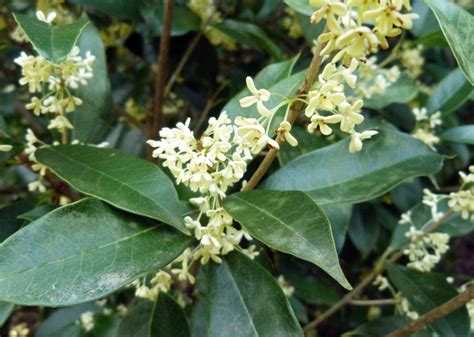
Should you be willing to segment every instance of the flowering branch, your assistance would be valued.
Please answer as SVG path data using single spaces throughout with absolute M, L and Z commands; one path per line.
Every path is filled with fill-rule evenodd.
M 322 57 L 321 52 L 325 46 L 325 43 L 320 43 L 317 47 L 307 73 L 303 82 L 300 86 L 296 94 L 296 97 L 306 94 L 309 90 L 317 77 L 321 64 L 323 56 Z M 276 157 L 279 149 L 272 147 L 267 153 L 265 157 L 257 169 L 249 180 L 242 189 L 244 191 L 249 191 L 255 188 L 268 170 Z M 298 100 L 292 107 L 287 121 L 292 125 L 296 120 L 299 114 L 304 109 L 304 103 Z M 277 137 L 276 141 L 280 143 L 284 140 L 280 137 Z
M 154 92 L 152 109 L 150 111 L 147 119 L 148 133 L 148 137 L 151 138 L 155 136 L 155 131 L 161 129 L 163 103 L 164 105 L 166 79 L 169 53 L 171 26 L 172 17 L 175 0 L 166 0 L 163 16 L 163 28 L 160 43 L 160 47 L 158 59 L 158 67 L 154 85 Z M 152 160 L 152 151 L 148 150 L 148 159 Z
M 474 298 L 474 285 L 471 285 L 463 292 L 456 296 L 439 306 L 431 310 L 416 320 L 413 321 L 404 327 L 394 332 L 390 333 L 387 337 L 404 337 L 409 336 L 414 333 L 423 329 L 428 325 L 458 309 Z
M 404 250 L 411 244 L 408 244 L 389 258 L 388 257 L 392 252 L 388 248 L 376 263 L 373 269 L 352 291 L 348 293 L 339 301 L 315 319 L 307 324 L 304 328 L 305 332 L 320 325 L 324 321 L 340 310 L 344 306 L 352 302 L 354 298 L 363 292 L 375 279 L 379 275 L 384 271 L 386 262 L 390 263 L 394 263 L 400 259 L 404 254 Z M 452 216 L 454 212 L 451 209 L 436 221 L 432 223 L 428 229 L 424 231 L 424 234 L 417 239 L 420 240 L 425 236 L 436 229 L 438 227 L 445 221 Z

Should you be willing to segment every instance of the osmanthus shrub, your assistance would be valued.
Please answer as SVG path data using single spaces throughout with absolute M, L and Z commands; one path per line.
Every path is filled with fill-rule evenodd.
M 186 337 L 410 336 L 469 337 L 474 328 L 474 293 L 472 261 L 474 218 L 473 114 L 474 54 L 474 7 L 470 1 L 423 0 L 262 0 L 256 1 L 182 0 L 104 1 L 100 0 L 40 1 L 33 3 L 6 1 L 1 7 L 0 148 L 0 293 L 0 334 L 7 336 Z

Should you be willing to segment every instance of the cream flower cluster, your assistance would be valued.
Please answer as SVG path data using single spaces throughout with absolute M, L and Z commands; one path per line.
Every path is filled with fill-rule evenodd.
M 172 283 L 172 279 L 171 275 L 167 272 L 162 270 L 156 273 L 151 279 L 148 286 L 146 281 L 144 279 L 141 283 L 138 279 L 131 283 L 136 288 L 135 292 L 135 296 L 147 299 L 151 301 L 156 301 L 160 293 L 166 293 L 170 290 Z
M 21 324 L 14 325 L 9 332 L 9 333 L 8 337 L 28 337 L 30 333 L 30 331 L 26 323 L 19 323 Z
M 370 98 L 375 94 L 382 94 L 394 83 L 399 79 L 401 73 L 398 66 L 393 66 L 388 69 L 380 68 L 377 64 L 377 58 L 374 56 L 367 58 L 366 62 L 360 62 L 357 73 L 358 77 L 358 83 L 355 92 L 359 97 L 366 98 Z
M 190 9 L 200 17 L 202 22 L 207 22 L 208 24 L 204 29 L 204 34 L 213 45 L 219 46 L 219 45 L 228 50 L 235 50 L 237 46 L 235 41 L 231 37 L 211 25 L 213 24 L 217 24 L 223 21 L 222 15 L 217 8 L 214 0 L 189 0 L 188 5 Z
M 285 279 L 283 275 L 280 275 L 277 279 L 277 281 L 282 290 L 286 297 L 290 298 L 291 297 L 292 297 L 295 291 L 295 288 Z
M 412 133 L 413 137 L 417 138 L 434 150 L 434 146 L 440 142 L 440 138 L 435 134 L 436 127 L 442 125 L 441 112 L 436 112 L 428 116 L 427 109 L 424 107 L 420 108 L 416 107 L 412 111 L 414 116 L 416 120 L 416 124 L 415 128 Z
M 474 220 L 474 165 L 469 167 L 469 173 L 460 172 L 459 174 L 462 180 L 461 187 L 459 191 L 450 193 L 449 196 L 448 206 L 455 212 L 460 212 L 463 219 L 467 220 L 468 219 Z
M 285 12 L 286 16 L 283 18 L 282 23 L 283 27 L 288 31 L 288 35 L 292 38 L 297 39 L 303 36 L 304 34 L 295 14 L 295 11 L 293 10 L 289 7 L 287 7 L 286 9 L 285 7 Z
M 209 126 L 198 139 L 189 128 L 190 119 L 183 123 L 178 123 L 175 129 L 165 128 L 159 132 L 160 140 L 156 141 L 150 140 L 146 143 L 155 148 L 152 155 L 163 160 L 163 165 L 171 171 L 177 182 L 189 187 L 192 191 L 200 193 L 200 197 L 193 198 L 189 201 L 199 208 L 199 215 L 195 218 L 187 216 L 185 220 L 186 227 L 192 229 L 199 244 L 192 252 L 188 252 L 181 258 L 183 264 L 190 266 L 192 259 L 200 259 L 201 263 L 205 264 L 211 259 L 216 262 L 221 262 L 220 254 L 224 255 L 233 250 L 244 237 L 251 241 L 249 234 L 233 227 L 233 218 L 222 208 L 222 203 L 229 188 L 242 179 L 247 168 L 247 162 L 267 146 L 278 147 L 278 143 L 267 134 L 270 118 L 274 112 L 268 110 L 264 104 L 270 97 L 270 93 L 264 89 L 257 89 L 252 79 L 247 77 L 247 84 L 252 95 L 243 98 L 240 103 L 247 107 L 255 105 L 262 116 L 258 119 L 238 117 L 233 124 L 224 111 L 218 118 L 212 117 L 209 121 Z M 283 123 L 280 133 L 291 139 L 289 131 L 292 127 Z M 186 268 L 174 270 L 180 277 L 190 279 Z M 249 255 L 255 254 L 250 250 Z
M 389 48 L 387 37 L 393 37 L 401 34 L 402 29 L 411 29 L 414 19 L 419 17 L 415 13 L 401 14 L 402 9 L 411 10 L 410 1 L 406 0 L 363 0 L 309 0 L 310 5 L 318 9 L 311 17 L 313 24 L 325 19 L 328 30 L 318 38 L 318 43 L 327 43 L 320 55 L 327 55 L 336 52 L 332 62 L 337 62 L 342 59 L 344 64 L 349 64 L 352 58 L 363 60 L 367 54 L 376 52 L 379 46 L 383 49 Z
M 425 61 L 424 57 L 422 55 L 423 47 L 422 45 L 418 45 L 412 48 L 407 44 L 403 45 L 402 50 L 400 57 L 401 62 L 402 66 L 406 69 L 409 76 L 414 79 L 418 78 L 422 74 Z
M 390 283 L 387 278 L 379 274 L 375 279 L 372 284 L 377 287 L 379 291 L 389 290 L 394 298 L 396 305 L 397 310 L 409 318 L 413 320 L 418 319 L 419 315 L 416 311 L 412 310 L 408 301 L 405 297 L 403 297 L 401 293 L 396 291 Z
M 404 250 L 404 254 L 408 256 L 410 262 L 406 265 L 410 268 L 425 272 L 431 271 L 441 258 L 449 249 L 449 235 L 445 233 L 432 233 L 426 234 L 422 231 L 417 229 L 413 226 L 404 234 L 411 241 L 407 249 Z
M 66 114 L 74 111 L 76 107 L 82 104 L 82 100 L 71 93 L 71 89 L 77 89 L 80 85 L 85 86 L 93 76 L 92 64 L 96 58 L 89 51 L 84 58 L 80 55 L 79 47 L 75 46 L 65 61 L 58 65 L 53 65 L 41 56 L 32 56 L 22 52 L 20 57 L 15 59 L 15 63 L 21 66 L 22 70 L 22 76 L 19 82 L 22 85 L 27 85 L 29 92 L 33 94 L 37 93 L 41 96 L 33 96 L 30 103 L 26 104 L 26 108 L 33 111 L 37 115 L 46 114 L 50 114 L 55 117 L 49 123 L 48 129 L 57 129 L 62 133 L 67 132 L 64 130 L 73 128 L 71 122 L 67 119 Z

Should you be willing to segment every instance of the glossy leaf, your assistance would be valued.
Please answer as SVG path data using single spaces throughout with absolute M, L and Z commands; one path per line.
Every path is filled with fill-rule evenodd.
M 389 86 L 383 94 L 375 94 L 371 97 L 364 100 L 364 106 L 368 108 L 377 109 L 381 109 L 390 104 L 395 103 L 407 103 L 417 96 L 418 92 L 418 86 L 415 80 L 412 79 L 407 75 L 403 73 L 399 79 L 394 83 Z
M 126 211 L 162 221 L 184 232 L 188 232 L 184 225 L 176 192 L 171 181 L 166 174 L 161 171 L 158 166 L 115 149 L 107 149 L 90 146 L 74 145 L 60 145 L 40 149 L 35 154 L 38 161 L 50 168 L 53 172 L 63 179 L 80 192 L 96 197 Z
M 29 210 L 33 207 L 33 202 L 30 200 L 24 200 L 22 201 L 18 201 L 6 206 L 0 208 L 0 243 L 6 239 L 20 228 L 23 222 L 22 220 L 17 217 Z
M 290 76 L 293 68 L 298 58 L 298 55 L 290 60 L 272 64 L 266 67 L 262 70 L 254 77 L 254 81 L 257 88 L 268 88 L 272 87 L 278 83 L 282 82 Z M 249 91 L 246 87 L 241 91 L 228 102 L 222 110 L 227 112 L 232 120 L 233 119 L 238 116 L 253 117 L 258 116 L 257 110 L 252 108 L 246 108 L 244 109 L 240 107 L 239 100 L 244 97 L 250 95 Z M 293 89 L 288 86 L 288 90 Z
M 295 288 L 295 296 L 299 298 L 303 301 L 315 305 L 326 305 L 330 306 L 337 302 L 340 298 L 336 290 L 332 287 L 315 278 L 310 276 L 293 275 L 285 275 L 285 279 Z
M 410 319 L 405 316 L 387 316 L 374 319 L 358 327 L 354 330 L 343 334 L 341 337 L 351 337 L 355 336 L 372 337 L 376 337 L 385 336 L 405 326 L 410 323 Z M 432 337 L 432 333 L 431 333 L 428 328 L 419 332 L 411 335 L 411 337 Z
M 158 298 L 155 304 L 150 325 L 150 337 L 190 337 L 191 334 L 187 318 L 183 310 L 177 302 L 166 293 L 161 293 Z
M 427 109 L 430 114 L 440 111 L 447 114 L 454 111 L 467 101 L 472 90 L 472 87 L 462 74 L 461 70 L 458 68 L 449 73 L 435 88 L 427 103 Z
M 474 16 L 460 7 L 448 1 L 442 0 L 424 0 L 434 13 L 443 32 L 459 65 L 469 82 L 474 86 L 474 41 L 472 37 L 474 33 Z
M 15 305 L 12 303 L 11 303 L 0 301 L 0 329 L 6 321 L 7 321 L 14 309 Z
M 274 190 L 294 190 L 307 191 L 318 204 L 345 203 L 355 203 L 369 200 L 384 194 L 404 180 L 411 177 L 434 174 L 442 167 L 442 157 L 411 136 L 385 127 L 379 129 L 379 133 L 371 139 L 364 142 L 364 148 L 360 153 L 350 154 L 348 150 L 349 139 L 342 140 L 334 144 L 306 154 L 300 157 L 281 168 L 267 178 L 262 184 L 262 188 Z
M 201 24 L 201 20 L 197 15 L 186 6 L 182 6 L 175 4 L 173 11 L 170 36 L 180 36 L 188 33 L 192 31 L 199 31 Z M 140 8 L 140 12 L 149 28 L 154 36 L 161 36 L 163 25 L 163 2 L 153 3 L 144 3 Z
M 207 277 L 208 285 L 208 337 L 303 337 L 303 332 L 297 321 L 288 301 L 274 278 L 262 267 L 239 252 L 233 252 L 226 256 L 221 264 L 211 263 Z
M 154 304 L 150 301 L 146 300 L 139 303 L 129 311 L 120 324 L 117 331 L 115 337 L 156 337 L 151 335 L 150 334 L 150 325 Z
M 446 280 L 446 276 L 434 273 L 427 273 L 411 270 L 405 267 L 391 264 L 387 266 L 389 278 L 391 282 L 402 294 L 409 301 L 411 308 L 421 315 L 435 308 L 454 297 L 458 294 L 457 290 L 450 284 Z M 470 319 L 465 306 L 432 323 L 430 326 L 439 336 L 448 337 L 468 337 L 470 330 Z
M 320 206 L 324 213 L 328 217 L 331 227 L 337 251 L 339 252 L 342 250 L 346 237 L 346 235 L 353 208 L 351 204 L 327 204 Z
M 390 245 L 392 248 L 397 249 L 401 248 L 409 242 L 405 236 L 405 234 L 409 229 L 411 225 L 420 230 L 427 230 L 433 223 L 431 212 L 431 208 L 421 203 L 420 203 L 410 209 L 412 224 L 398 224 L 393 233 Z M 461 214 L 455 213 L 444 221 L 435 231 L 449 234 L 452 237 L 462 236 L 474 231 L 474 221 L 468 219 L 466 220 L 462 219 Z M 444 213 L 449 210 L 446 201 L 443 201 L 438 204 L 438 211 Z
M 331 229 L 328 219 L 315 202 L 305 193 L 296 191 L 275 191 L 255 190 L 257 191 L 244 192 L 233 194 L 225 199 L 224 208 L 235 219 L 255 238 L 272 248 L 313 263 L 325 271 L 347 289 L 352 289 L 340 267 Z
M 474 145 L 474 124 L 466 125 L 460 126 L 447 130 L 441 134 L 441 139 L 452 142 L 468 144 Z
M 87 7 L 91 7 L 108 15 L 113 16 L 124 19 L 135 19 L 139 18 L 138 8 L 141 1 L 119 0 L 72 0 L 70 1 L 78 5 L 82 5 Z
M 312 7 L 307 0 L 284 0 L 285 3 L 295 11 L 299 13 L 307 16 L 311 16 L 317 9 Z
M 282 52 L 280 49 L 260 27 L 254 24 L 230 19 L 226 19 L 214 27 L 216 28 L 242 44 L 247 45 L 258 50 L 262 49 L 270 55 L 274 60 L 278 61 L 282 60 Z
M 51 25 L 45 22 L 39 20 L 35 17 L 31 17 L 24 14 L 15 13 L 13 15 L 17 23 L 23 30 L 31 42 L 36 51 L 47 60 L 54 64 L 58 64 L 64 61 L 76 43 L 82 31 L 89 23 L 88 18 L 84 17 L 74 23 L 65 25 Z
M 35 221 L 6 240 L 0 247 L 0 299 L 20 304 L 53 306 L 70 305 L 101 298 L 149 272 L 165 266 L 180 254 L 189 243 L 189 239 L 179 233 L 144 218 L 135 217 L 113 208 L 96 199 L 85 199 L 58 209 Z M 25 246 L 25 242 L 32 243 Z
M 379 224 L 377 220 L 374 208 L 370 205 L 357 205 L 355 209 L 349 223 L 348 233 L 351 240 L 354 245 L 359 251 L 364 259 L 376 248 L 376 243 L 379 236 Z
M 76 140 L 87 143 L 94 142 L 94 137 L 104 124 L 103 120 L 106 120 L 112 109 L 112 104 L 111 89 L 108 75 L 105 51 L 102 41 L 97 30 L 93 24 L 89 24 L 82 33 L 77 44 L 81 51 L 83 57 L 89 50 L 96 58 L 92 66 L 93 70 L 93 78 L 89 80 L 86 86 L 80 86 L 73 94 L 82 100 L 82 104 L 75 109 L 68 117 L 75 128 L 71 131 L 71 140 Z

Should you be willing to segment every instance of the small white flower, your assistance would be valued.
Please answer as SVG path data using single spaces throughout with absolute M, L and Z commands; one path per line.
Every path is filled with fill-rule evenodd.
M 47 16 L 41 11 L 37 11 L 36 14 L 37 19 L 43 22 L 47 23 L 51 25 L 54 19 L 56 18 L 57 14 L 54 12 L 50 12 Z
M 368 131 L 364 131 L 361 133 L 354 131 L 351 136 L 351 140 L 349 146 L 349 152 L 352 153 L 358 152 L 362 150 L 363 146 L 363 145 L 362 141 L 368 139 L 377 134 L 378 134 L 378 132 L 374 130 L 366 130 Z
M 263 103 L 269 100 L 271 95 L 269 91 L 265 89 L 257 89 L 252 78 L 248 76 L 246 79 L 247 89 L 251 92 L 252 96 L 247 96 L 243 98 L 239 101 L 241 107 L 249 107 L 255 104 L 257 105 L 257 110 L 262 116 L 267 117 L 271 116 L 271 111 L 266 108 Z
M 94 327 L 94 313 L 90 311 L 88 311 L 83 313 L 82 313 L 80 317 L 82 328 L 87 332 L 91 331 Z
M 13 148 L 13 146 L 12 145 L 4 144 L 0 144 L 0 152 L 10 152 Z
M 298 145 L 298 141 L 297 140 L 290 132 L 292 128 L 291 124 L 287 121 L 282 121 L 284 122 L 281 122 L 279 127 L 277 131 L 277 133 L 282 133 L 282 134 L 284 138 L 290 145 L 294 147 Z

